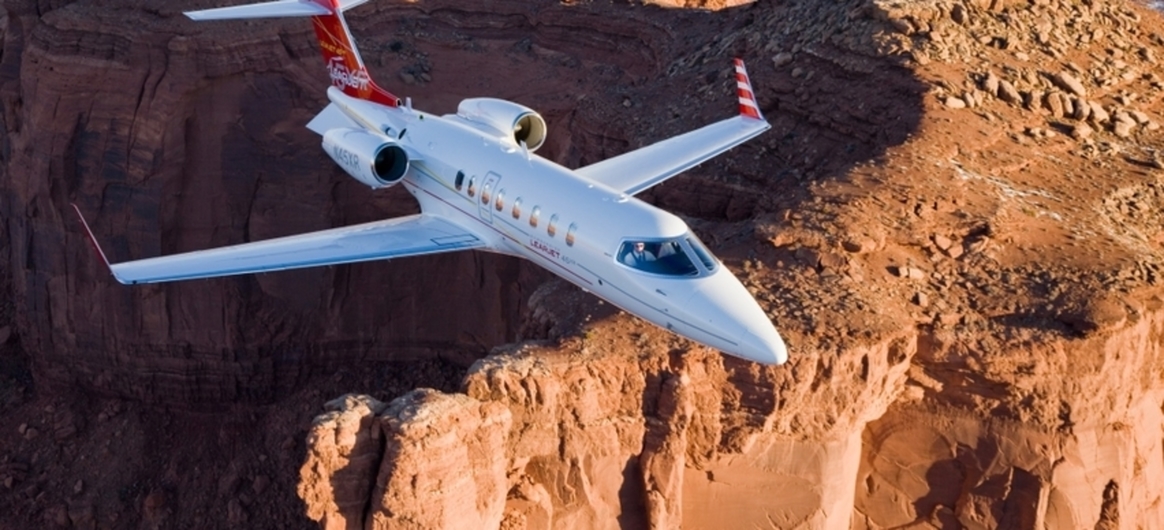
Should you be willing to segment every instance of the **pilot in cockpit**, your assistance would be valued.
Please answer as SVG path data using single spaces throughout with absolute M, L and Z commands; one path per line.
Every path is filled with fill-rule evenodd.
M 632 250 L 623 257 L 623 263 L 632 267 L 641 268 L 648 263 L 656 260 L 655 255 L 650 251 L 646 249 L 645 243 L 641 241 L 634 242 Z

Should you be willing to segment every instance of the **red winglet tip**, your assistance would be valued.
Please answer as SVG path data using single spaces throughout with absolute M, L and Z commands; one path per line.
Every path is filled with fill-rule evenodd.
M 78 206 L 74 203 L 70 203 L 77 215 L 82 225 L 93 248 L 98 256 L 106 266 L 108 268 L 112 271 L 111 264 L 106 255 L 98 243 L 93 233 Z
M 735 58 L 734 63 L 738 94 L 740 115 L 753 119 L 759 120 L 763 120 L 754 92 L 743 61 L 739 58 Z

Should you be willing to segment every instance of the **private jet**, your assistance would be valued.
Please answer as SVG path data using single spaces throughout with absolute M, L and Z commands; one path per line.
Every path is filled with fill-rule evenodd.
M 332 84 L 326 91 L 330 103 L 305 126 L 322 137 L 321 147 L 348 175 L 374 190 L 401 184 L 419 203 L 421 214 L 243 244 L 112 264 L 76 205 L 75 209 L 99 257 L 123 285 L 209 278 L 477 249 L 525 258 L 626 311 L 677 334 L 730 355 L 766 365 L 779 365 L 787 360 L 786 344 L 756 300 L 681 219 L 633 196 L 763 133 L 769 128 L 760 111 L 743 62 L 735 59 L 739 115 L 579 169 L 569 169 L 535 154 L 546 138 L 546 123 L 536 111 L 507 100 L 483 97 L 462 100 L 455 114 L 436 115 L 423 112 L 378 86 L 371 78 L 356 48 L 343 12 L 368 0 L 282 0 L 186 12 L 193 21 L 305 16 L 312 21 Z

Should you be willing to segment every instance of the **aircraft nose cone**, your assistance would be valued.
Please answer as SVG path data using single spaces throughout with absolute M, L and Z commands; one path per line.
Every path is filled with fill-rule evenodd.
M 750 329 L 743 332 L 741 339 L 742 356 L 758 363 L 769 365 L 783 365 L 787 360 L 787 348 L 782 338 L 774 328 L 768 325 L 767 332 L 761 329 L 759 335 Z
M 688 307 L 698 307 L 711 317 L 705 321 L 721 330 L 727 336 L 732 337 L 733 346 L 728 346 L 723 351 L 741 358 L 767 365 L 779 365 L 786 362 L 788 355 L 785 343 L 763 310 L 743 285 L 725 268 L 705 282 L 688 303 Z

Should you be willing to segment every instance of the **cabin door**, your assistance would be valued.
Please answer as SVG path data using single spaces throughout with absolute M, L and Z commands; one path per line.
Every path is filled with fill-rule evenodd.
M 498 199 L 497 195 L 499 183 L 501 176 L 493 172 L 490 172 L 486 174 L 481 190 L 479 205 L 479 216 L 488 223 L 492 223 L 492 215 L 494 208 L 494 204 Z

